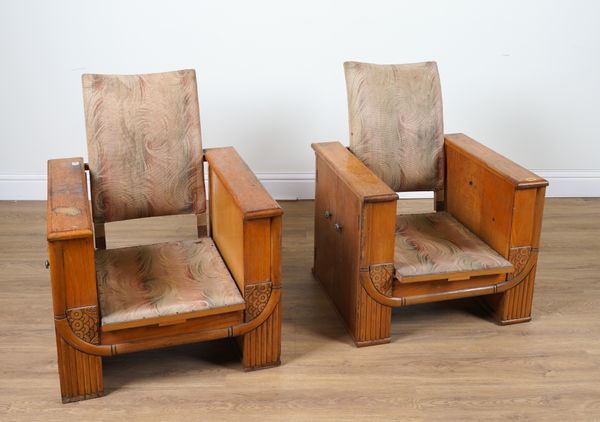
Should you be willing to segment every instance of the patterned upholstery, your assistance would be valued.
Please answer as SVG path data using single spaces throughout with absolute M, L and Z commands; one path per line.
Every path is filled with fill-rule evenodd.
M 397 225 L 395 243 L 395 258 L 396 276 L 398 280 L 407 282 L 416 281 L 434 280 L 457 277 L 459 273 L 474 271 L 484 271 L 488 274 L 501 274 L 511 272 L 512 264 L 501 256 L 446 212 L 437 213 L 404 215 L 397 216 Z
M 208 237 L 195 240 L 96 251 L 96 272 L 102 325 L 112 324 L 198 311 L 244 303 L 236 284 L 232 278 L 212 240 Z
M 403 191 L 436 190 L 442 189 L 444 173 L 442 104 L 440 84 L 436 62 L 398 65 L 381 65 L 353 62 L 344 63 L 347 86 L 350 129 L 350 149 L 360 159 L 378 176 L 396 192 Z
M 94 222 L 114 221 L 152 216 L 205 212 L 205 203 L 199 111 L 195 73 L 193 69 L 173 72 L 130 76 L 110 75 L 82 75 L 93 210 Z

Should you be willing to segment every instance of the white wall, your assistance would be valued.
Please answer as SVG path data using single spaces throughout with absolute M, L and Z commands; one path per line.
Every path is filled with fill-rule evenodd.
M 600 194 L 600 141 L 597 128 L 600 111 L 600 2 L 594 1 L 341 1 L 337 2 L 317 1 L 43 1 L 15 0 L 0 3 L 0 199 L 43 196 L 47 158 L 86 155 L 80 77 L 82 73 L 142 73 L 192 67 L 197 70 L 204 147 L 234 145 L 255 171 L 285 191 L 277 196 L 300 196 L 289 189 L 308 189 L 314 165 L 310 142 L 335 139 L 348 143 L 347 114 L 342 62 L 349 59 L 382 63 L 396 63 L 437 60 L 442 80 L 446 132 L 464 132 L 529 168 L 568 184 L 559 194 Z

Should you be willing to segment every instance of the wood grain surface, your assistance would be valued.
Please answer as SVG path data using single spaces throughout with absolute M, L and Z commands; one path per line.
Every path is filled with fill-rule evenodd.
M 493 323 L 475 301 L 470 299 L 413 306 L 394 310 L 390 344 L 366 348 L 356 348 L 320 285 L 312 279 L 314 203 L 308 202 L 283 202 L 283 276 L 286 288 L 282 304 L 282 366 L 268 370 L 244 373 L 230 339 L 104 358 L 104 397 L 65 405 L 60 402 L 49 273 L 42 264 L 47 257 L 45 233 L 45 202 L 0 202 L 0 420 L 48 421 L 135 420 L 327 420 L 494 421 L 519 420 L 600 421 L 600 245 L 600 199 L 547 199 L 536 280 L 532 323 L 501 327 Z M 168 224 L 160 218 L 107 224 L 106 229 L 110 247 L 196 236 L 195 215 L 171 217 Z M 431 200 L 398 202 L 402 212 L 431 211 Z

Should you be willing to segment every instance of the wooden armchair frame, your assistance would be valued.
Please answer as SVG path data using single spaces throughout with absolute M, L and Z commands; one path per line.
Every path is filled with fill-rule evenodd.
M 209 175 L 209 210 L 211 235 L 244 298 L 245 305 L 235 307 L 226 313 L 184 314 L 167 317 L 154 325 L 105 331 L 101 328 L 94 258 L 94 234 L 88 197 L 85 166 L 81 158 L 52 159 L 48 163 L 48 198 L 47 213 L 49 257 L 61 392 L 64 403 L 103 396 L 102 357 L 176 345 L 237 336 L 241 342 L 243 369 L 251 370 L 280 365 L 281 297 L 281 234 L 282 210 L 266 191 L 233 148 L 214 148 L 205 150 L 205 159 L 208 163 Z M 96 231 L 98 248 L 104 247 L 103 226 Z M 202 217 L 199 217 L 199 235 L 203 232 Z
M 532 299 L 539 245 L 546 181 L 463 134 L 445 135 L 445 182 L 443 190 L 435 192 L 435 210 L 447 212 L 513 264 L 514 272 L 504 275 L 478 275 L 456 280 L 443 279 L 417 283 L 400 283 L 394 276 L 394 247 L 396 223 L 396 203 L 398 196 L 350 151 L 337 142 L 320 143 L 311 145 L 316 152 L 317 182 L 315 204 L 315 250 L 314 275 L 324 286 L 345 322 L 347 328 L 357 346 L 365 346 L 390 342 L 391 308 L 458 298 L 477 296 L 500 324 L 520 323 L 531 320 Z

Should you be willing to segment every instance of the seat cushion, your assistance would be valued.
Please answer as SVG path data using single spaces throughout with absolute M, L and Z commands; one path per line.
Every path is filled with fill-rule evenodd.
M 449 214 L 445 212 L 424 214 L 398 215 L 395 242 L 395 257 L 396 277 L 401 282 L 409 282 L 447 279 L 451 280 L 466 279 L 471 276 L 480 275 L 505 274 L 514 271 L 511 263 L 505 259 Z
M 96 251 L 96 273 L 103 328 L 108 325 L 117 324 L 123 328 L 158 323 L 157 318 L 181 314 L 215 310 L 209 313 L 219 313 L 217 308 L 224 308 L 223 312 L 230 311 L 232 306 L 237 309 L 244 309 L 244 300 L 213 242 L 209 237 L 201 239 Z

